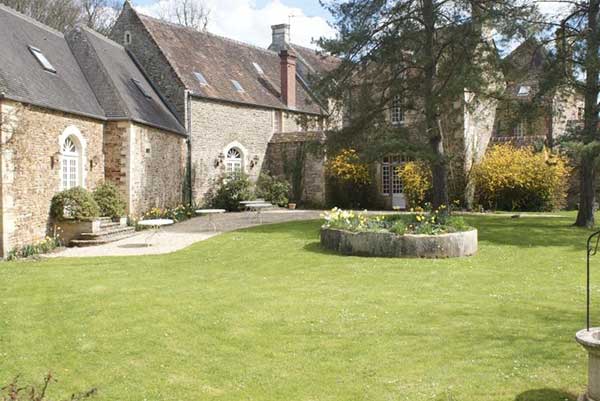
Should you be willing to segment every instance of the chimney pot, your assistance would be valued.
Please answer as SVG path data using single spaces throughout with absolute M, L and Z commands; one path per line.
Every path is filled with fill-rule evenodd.
M 284 49 L 279 53 L 281 70 L 281 98 L 288 108 L 292 109 L 296 109 L 296 56 L 293 50 L 289 49 Z
M 280 51 L 287 48 L 287 46 L 290 41 L 290 24 L 279 24 L 271 26 L 272 32 L 272 43 L 270 48 L 275 51 Z

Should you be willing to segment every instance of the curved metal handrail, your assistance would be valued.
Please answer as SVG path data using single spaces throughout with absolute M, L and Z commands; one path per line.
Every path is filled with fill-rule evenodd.
M 587 252 L 586 287 L 586 322 L 587 332 L 590 328 L 590 257 L 597 254 L 600 243 L 600 231 L 597 231 L 589 236 L 587 242 Z M 594 236 L 596 239 L 593 245 Z

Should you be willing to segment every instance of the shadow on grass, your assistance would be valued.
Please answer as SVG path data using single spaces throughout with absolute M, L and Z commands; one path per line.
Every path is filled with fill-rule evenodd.
M 522 393 L 516 396 L 514 401 L 576 401 L 578 397 L 573 394 L 565 392 L 560 390 L 543 388 L 545 389 L 539 389 L 529 390 Z
M 503 245 L 526 247 L 540 247 L 549 246 L 570 247 L 578 250 L 585 249 L 585 242 L 587 238 L 593 231 L 584 228 L 574 227 L 571 219 L 562 217 L 548 218 L 523 217 L 518 219 L 512 219 L 508 217 L 485 217 L 467 218 L 468 223 L 478 229 L 480 241 Z
M 467 222 L 479 230 L 479 242 L 522 247 L 526 248 L 554 246 L 571 248 L 575 250 L 584 250 L 586 238 L 594 231 L 573 226 L 573 220 L 568 217 L 522 217 L 515 220 L 508 215 L 504 216 L 471 216 L 466 218 Z M 238 231 L 243 232 L 260 234 L 277 233 L 284 233 L 295 238 L 302 239 L 318 240 L 318 232 L 321 220 L 307 220 L 292 222 L 271 224 L 255 227 L 244 228 Z M 319 251 L 318 247 L 306 247 L 310 251 Z
M 326 255 L 327 255 L 344 256 L 331 250 L 326 249 L 322 247 L 319 241 L 315 241 L 307 244 L 303 247 L 305 251 Z

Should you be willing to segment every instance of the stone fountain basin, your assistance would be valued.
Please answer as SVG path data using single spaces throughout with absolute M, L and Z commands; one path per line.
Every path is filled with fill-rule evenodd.
M 379 257 L 435 258 L 461 257 L 474 255 L 477 251 L 478 245 L 478 234 L 476 229 L 459 232 L 436 235 L 419 235 L 411 234 L 399 235 L 389 232 L 351 232 L 346 230 L 334 228 L 322 228 L 320 234 L 321 246 L 344 255 L 349 255 Z
M 586 328 L 581 330 L 576 333 L 576 341 L 585 348 L 598 349 L 600 352 L 600 327 L 589 328 L 589 332 Z
M 593 328 L 581 330 L 576 333 L 576 341 L 585 348 L 588 353 L 588 384 L 586 393 L 581 395 L 578 399 L 578 401 L 600 401 L 600 327 L 595 327 Z

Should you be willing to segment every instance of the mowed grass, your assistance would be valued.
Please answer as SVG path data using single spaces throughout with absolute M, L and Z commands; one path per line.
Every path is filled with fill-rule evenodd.
M 98 400 L 406 400 L 467 401 L 490 400 L 549 401 L 575 400 L 586 384 L 586 355 L 572 338 L 585 322 L 585 240 L 590 231 L 572 228 L 573 214 L 554 218 L 533 217 L 513 219 L 505 215 L 467 219 L 480 230 L 480 253 L 472 258 L 444 260 L 380 259 L 338 256 L 319 249 L 317 221 L 266 226 L 221 235 L 174 254 L 162 256 L 51 260 L 0 264 L 0 384 L 21 373 L 23 382 L 39 381 L 48 370 L 59 380 L 51 389 L 51 396 L 64 396 L 73 391 L 98 387 Z M 600 254 L 595 262 L 595 321 L 600 325 Z

